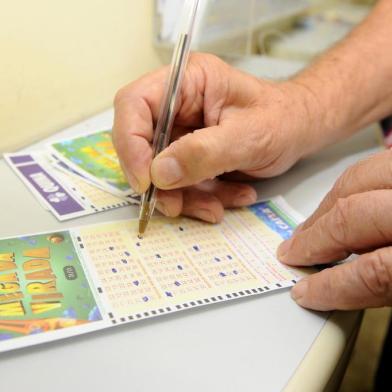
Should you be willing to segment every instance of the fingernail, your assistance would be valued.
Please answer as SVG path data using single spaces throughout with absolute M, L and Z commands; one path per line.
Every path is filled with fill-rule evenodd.
M 306 294 L 308 290 L 308 280 L 305 278 L 303 279 L 295 285 L 291 291 L 291 295 L 292 299 L 298 303 L 299 302 L 301 302 L 301 300 Z
M 288 253 L 290 249 L 292 243 L 292 239 L 291 239 L 283 242 L 279 247 L 277 253 L 278 259 L 281 261 L 285 261 L 286 256 Z
M 156 185 L 164 187 L 172 185 L 180 181 L 184 176 L 183 171 L 177 160 L 174 158 L 162 158 L 154 161 L 153 162 L 151 170 L 153 179 L 155 180 Z
M 199 209 L 201 210 L 196 210 L 190 213 L 190 215 L 202 220 L 205 221 L 212 223 L 216 223 L 217 221 L 216 217 L 215 216 L 211 211 L 203 209 Z
M 162 202 L 158 201 L 156 203 L 156 207 L 163 215 L 168 216 L 169 216 L 168 211 L 164 204 Z
M 248 206 L 255 203 L 257 199 L 257 195 L 253 194 L 244 194 L 246 195 L 241 195 L 235 199 L 233 203 L 234 207 L 239 207 Z
M 140 191 L 140 187 L 139 183 L 134 175 L 128 172 L 126 172 L 126 176 L 129 184 L 132 189 L 137 193 L 141 193 Z

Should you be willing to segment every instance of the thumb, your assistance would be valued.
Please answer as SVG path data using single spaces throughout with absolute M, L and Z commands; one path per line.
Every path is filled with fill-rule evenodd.
M 157 187 L 161 189 L 173 189 L 197 184 L 205 180 L 213 178 L 227 172 L 246 169 L 251 165 L 252 157 L 252 151 L 254 151 L 259 147 L 250 145 L 251 135 L 247 134 L 244 128 L 244 123 L 241 127 L 234 122 L 229 123 L 202 129 L 186 135 L 174 142 L 160 154 L 156 157 L 152 164 L 151 171 L 152 180 Z
M 326 269 L 319 273 L 310 276 L 301 280 L 292 290 L 291 294 L 293 298 L 299 305 L 310 309 L 323 311 L 336 310 L 352 310 L 373 307 L 389 306 L 392 302 L 392 247 L 387 247 L 375 251 L 371 253 L 361 255 L 355 260 L 332 268 Z

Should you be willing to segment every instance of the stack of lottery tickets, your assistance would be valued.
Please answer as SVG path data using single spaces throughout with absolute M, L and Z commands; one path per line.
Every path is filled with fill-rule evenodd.
M 112 142 L 111 131 L 100 131 L 70 139 L 62 140 L 47 146 L 44 151 L 29 153 L 18 153 L 4 154 L 7 162 L 44 207 L 50 211 L 61 221 L 66 220 L 139 203 L 139 196 L 130 188 L 122 170 Z

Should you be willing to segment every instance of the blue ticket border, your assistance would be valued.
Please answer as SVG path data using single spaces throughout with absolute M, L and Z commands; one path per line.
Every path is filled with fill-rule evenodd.
M 281 236 L 285 240 L 290 239 L 294 231 L 298 224 L 286 213 L 281 209 L 272 201 L 264 201 L 249 207 L 249 210 L 253 213 L 259 218 L 270 228 Z

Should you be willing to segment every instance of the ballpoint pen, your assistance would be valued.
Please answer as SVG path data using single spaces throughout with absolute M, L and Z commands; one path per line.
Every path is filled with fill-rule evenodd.
M 153 147 L 153 158 L 155 157 L 167 147 L 170 142 L 171 133 L 176 113 L 177 105 L 182 83 L 190 52 L 191 43 L 199 1 L 200 0 L 188 0 L 185 10 L 190 10 L 189 15 L 185 20 L 184 27 L 180 30 L 178 42 L 174 51 L 170 73 L 163 101 L 161 106 L 157 124 L 154 134 Z M 139 221 L 139 236 L 144 235 L 155 207 L 157 189 L 152 183 L 142 198 Z

